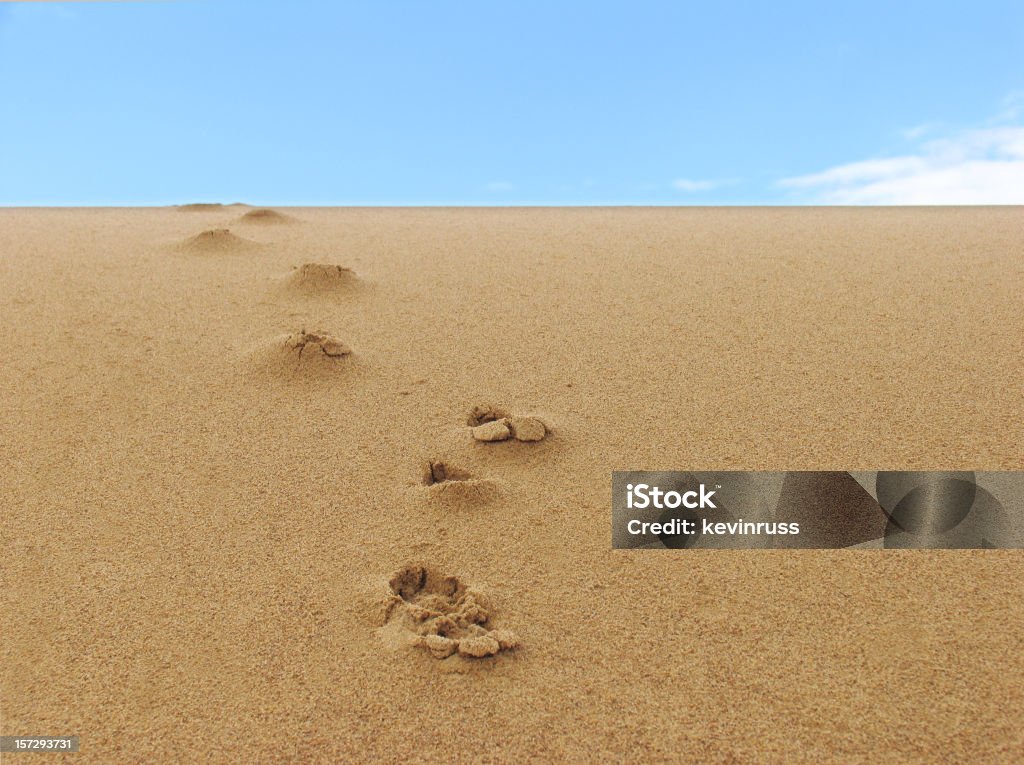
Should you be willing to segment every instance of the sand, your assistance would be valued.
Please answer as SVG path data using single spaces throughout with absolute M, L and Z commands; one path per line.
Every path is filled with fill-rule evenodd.
M 1024 754 L 1024 558 L 1019 551 L 611 551 L 610 474 L 613 469 L 1022 469 L 1024 220 L 1021 208 L 815 209 L 292 209 L 246 221 L 242 207 L 155 209 L 0 210 L 0 302 L 5 327 L 0 428 L 0 498 L 3 507 L 2 734 L 80 735 L 75 763 L 280 762 L 769 762 L 1019 762 Z M 470 428 L 524 416 L 544 423 L 542 441 L 476 440 Z

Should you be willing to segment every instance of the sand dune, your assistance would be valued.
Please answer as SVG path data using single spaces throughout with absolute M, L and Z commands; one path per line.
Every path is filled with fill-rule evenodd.
M 238 223 L 236 210 L 189 218 L 165 209 L 0 210 L 0 301 L 11 341 L 1 374 L 0 505 L 3 510 L 0 694 L 4 734 L 79 734 L 77 763 L 418 762 L 1010 763 L 1020 761 L 1024 689 L 1024 569 L 1017 551 L 611 550 L 611 470 L 1024 469 L 1020 346 L 1024 235 L 1019 208 L 821 209 L 302 209 L 295 227 L 196 230 Z M 188 253 L 258 253 L 258 257 L 168 257 L 168 243 Z M 317 264 L 317 253 L 344 253 L 345 267 Z

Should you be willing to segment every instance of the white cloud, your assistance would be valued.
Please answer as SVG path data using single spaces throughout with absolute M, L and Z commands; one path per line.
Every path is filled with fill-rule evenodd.
M 511 183 L 504 181 L 493 181 L 486 184 L 485 189 L 488 191 L 497 193 L 500 192 L 510 191 L 515 187 Z
M 985 204 L 1024 204 L 1024 127 L 1013 126 L 970 130 L 949 138 L 921 142 L 912 153 L 888 158 L 866 160 L 837 166 L 818 173 L 784 179 L 778 184 L 799 194 L 810 194 L 812 201 L 829 204 L 878 205 Z
M 688 192 L 692 193 L 711 189 L 721 185 L 719 182 L 710 180 L 677 179 L 672 181 L 672 187 L 680 191 Z

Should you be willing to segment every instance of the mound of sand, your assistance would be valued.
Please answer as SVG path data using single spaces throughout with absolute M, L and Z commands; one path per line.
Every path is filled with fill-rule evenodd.
M 296 220 L 292 217 L 268 208 L 258 208 L 247 211 L 239 219 L 240 222 L 244 223 L 266 225 L 276 225 L 290 223 Z
M 385 607 L 385 621 L 395 622 L 409 634 L 411 645 L 427 649 L 435 658 L 444 659 L 456 654 L 471 658 L 482 658 L 515 648 L 519 641 L 512 631 L 489 628 L 491 608 L 482 595 L 468 590 L 457 577 L 441 574 L 436 570 L 420 564 L 404 565 L 389 581 L 390 591 Z
M 259 249 L 260 245 L 253 241 L 236 235 L 226 228 L 209 229 L 187 239 L 180 244 L 179 249 L 185 251 L 206 254 L 220 254 L 242 252 Z
M 327 295 L 340 292 L 350 291 L 358 287 L 360 283 L 354 271 L 344 267 L 336 265 L 316 263 L 306 263 L 294 269 L 283 279 L 282 287 L 287 291 L 304 295 L 314 296 Z
M 304 330 L 279 336 L 256 350 L 254 355 L 261 366 L 276 372 L 291 375 L 303 370 L 311 373 L 318 372 L 333 372 L 342 365 L 344 359 L 352 354 L 352 349 L 339 339 L 323 331 L 311 332 Z

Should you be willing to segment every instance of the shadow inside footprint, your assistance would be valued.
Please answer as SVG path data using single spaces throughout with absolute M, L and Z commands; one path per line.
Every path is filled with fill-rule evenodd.
M 389 582 L 391 592 L 386 607 L 386 622 L 395 622 L 410 635 L 412 644 L 428 650 L 436 658 L 443 659 L 455 654 L 472 658 L 491 656 L 519 645 L 516 637 L 510 630 L 490 629 L 491 609 L 482 596 L 467 589 L 457 577 L 446 575 L 421 564 L 408 564 L 394 574 Z
M 430 486 L 450 481 L 467 481 L 472 479 L 472 475 L 467 471 L 443 461 L 429 461 L 426 466 L 423 479 L 424 485 Z
M 498 484 L 492 480 L 476 478 L 468 471 L 450 462 L 439 460 L 429 460 L 423 467 L 421 474 L 421 482 L 432 499 L 440 501 L 453 507 L 484 504 L 498 497 Z
M 508 413 L 501 409 L 488 404 L 474 406 L 468 415 L 466 425 L 472 428 L 488 423 L 502 420 L 510 416 Z

